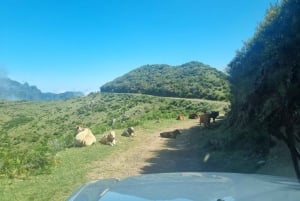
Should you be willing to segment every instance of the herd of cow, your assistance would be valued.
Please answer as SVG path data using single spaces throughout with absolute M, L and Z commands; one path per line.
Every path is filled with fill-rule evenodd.
M 219 116 L 219 112 L 217 111 L 213 111 L 208 113 L 206 112 L 205 112 L 199 115 L 195 113 L 193 113 L 189 115 L 189 119 L 200 119 L 200 125 L 203 124 L 204 124 L 205 127 L 209 126 L 209 125 L 211 121 L 211 118 L 215 123 L 215 119 Z M 178 115 L 177 120 L 184 120 L 184 115 Z
M 199 115 L 195 113 L 189 115 L 189 119 L 200 119 L 200 125 L 203 124 L 204 124 L 204 127 L 208 127 L 210 125 L 211 119 L 215 122 L 215 119 L 219 116 L 219 112 L 217 111 L 213 111 L 209 113 L 205 112 L 204 113 Z M 164 138 L 172 138 L 176 139 L 177 136 L 181 134 L 181 131 L 177 129 L 173 131 L 169 131 L 160 133 L 160 136 Z M 180 114 L 182 115 L 178 115 L 177 120 L 183 120 L 185 119 L 184 115 Z
M 76 128 L 75 145 L 78 146 L 89 146 L 97 142 L 97 141 L 95 136 L 89 128 L 85 128 L 81 126 L 77 126 Z M 99 141 L 100 143 L 108 145 L 113 146 L 116 144 L 116 135 L 115 131 L 110 131 L 109 133 L 101 137 Z M 132 127 L 130 127 L 123 131 L 122 136 L 131 137 L 132 137 L 135 135 L 134 128 Z
M 81 126 L 77 126 L 76 128 L 75 145 L 78 146 L 89 146 L 97 142 L 97 140 L 95 136 L 89 128 L 85 128 Z M 209 113 L 204 113 L 199 115 L 194 113 L 189 115 L 189 119 L 200 119 L 200 125 L 204 123 L 204 128 L 205 127 L 209 126 L 211 119 L 215 122 L 215 119 L 219 116 L 219 112 L 215 111 L 213 111 Z M 116 134 L 114 131 L 110 131 L 109 133 L 101 137 L 99 141 L 100 143 L 108 145 L 113 146 L 116 144 Z M 181 132 L 181 131 L 177 129 L 174 131 L 164 132 L 160 133 L 160 136 L 166 138 L 173 138 L 175 139 Z M 135 136 L 135 132 L 133 127 L 130 127 L 123 131 L 121 135 L 127 137 L 131 137 Z M 179 115 L 176 120 L 184 120 L 184 115 Z
M 211 119 L 213 120 L 213 123 L 215 123 L 215 119 L 219 116 L 219 112 L 217 111 L 213 111 L 209 113 L 204 113 L 200 115 L 199 116 L 200 121 L 200 125 L 203 123 L 205 127 L 209 126 Z

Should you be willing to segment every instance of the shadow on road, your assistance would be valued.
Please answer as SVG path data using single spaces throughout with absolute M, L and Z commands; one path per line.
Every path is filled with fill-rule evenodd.
M 142 170 L 144 174 L 151 173 L 177 172 L 185 172 L 202 171 L 201 166 L 202 160 L 199 153 L 197 153 L 196 147 L 191 145 L 191 135 L 201 135 L 201 130 L 203 129 L 199 126 L 195 126 L 188 129 L 180 129 L 183 133 L 175 138 L 177 139 L 167 138 L 165 142 L 165 148 L 161 150 L 152 151 L 155 152 L 155 157 L 148 159 L 147 161 L 150 165 L 143 167 Z
M 282 176 L 295 177 L 292 164 L 285 148 L 279 146 L 272 151 L 273 157 L 270 152 L 270 158 L 267 162 L 269 155 L 264 158 L 248 155 L 252 152 L 247 152 L 247 150 L 231 151 L 221 149 L 216 147 L 219 144 L 213 144 L 219 140 L 214 134 L 218 134 L 222 136 L 225 133 L 219 133 L 221 130 L 216 129 L 220 124 L 216 123 L 209 128 L 204 128 L 198 124 L 188 129 L 181 129 L 182 134 L 177 137 L 177 139 L 166 139 L 164 149 L 154 151 L 154 157 L 147 160 L 149 165 L 142 167 L 142 174 L 153 173 L 180 172 L 224 172 L 249 173 L 268 174 Z M 278 162 L 274 159 L 274 155 L 281 158 Z
M 167 139 L 165 142 L 165 148 L 160 150 L 156 150 L 153 158 L 148 159 L 147 161 L 149 165 L 143 167 L 141 172 L 145 174 L 150 173 L 180 172 L 224 172 L 247 173 L 255 173 L 259 170 L 260 166 L 256 165 L 257 161 L 251 159 L 247 160 L 243 152 L 238 152 L 234 153 L 230 152 L 226 152 L 218 147 L 218 140 L 215 139 L 214 131 L 219 131 L 214 129 L 216 129 L 220 123 L 214 123 L 208 128 L 204 128 L 198 124 L 188 129 L 181 129 L 182 133 L 175 139 Z

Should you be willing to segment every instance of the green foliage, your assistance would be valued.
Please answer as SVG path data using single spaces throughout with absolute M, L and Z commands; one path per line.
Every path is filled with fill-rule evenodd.
M 169 97 L 196 98 L 215 100 L 228 100 L 229 96 L 229 87 L 226 75 L 223 73 L 207 65 L 197 62 L 190 62 L 180 66 L 158 65 L 146 65 L 136 69 L 100 87 L 102 92 L 131 93 L 138 93 Z
M 300 8 L 299 1 L 289 0 L 291 1 L 283 1 L 280 5 L 271 7 L 267 14 L 264 22 L 260 24 L 254 37 L 250 39 L 232 61 L 229 66 L 230 81 L 232 85 L 231 114 L 231 119 L 232 123 L 243 125 L 247 125 L 249 121 L 255 116 L 257 120 L 263 121 L 268 119 L 273 113 L 277 109 L 284 106 L 286 102 L 290 102 L 292 108 L 286 110 L 292 112 L 299 110 L 299 82 L 300 76 L 299 67 L 300 63 L 299 56 L 300 48 L 299 50 L 300 39 L 299 35 L 300 31 Z
M 8 146 L 0 148 L 0 177 L 9 177 L 7 178 L 24 177 L 34 174 L 39 174 L 49 172 L 52 166 L 53 156 L 49 151 L 49 147 L 42 144 L 37 144 L 31 149 L 24 149 L 22 150 L 16 149 L 12 146 Z
M 221 110 L 228 104 L 224 102 L 199 100 L 193 99 L 189 100 L 176 98 L 165 98 L 146 95 L 126 94 L 98 93 L 93 93 L 85 97 L 75 98 L 62 101 L 42 102 L 10 101 L 0 101 L 0 162 L 0 177 L 6 177 L 10 178 L 19 177 L 24 177 L 31 175 L 49 173 L 55 165 L 56 154 L 64 149 L 72 147 L 74 142 L 75 126 L 80 125 L 90 128 L 97 138 L 106 132 L 112 129 L 118 129 L 122 130 L 131 126 L 141 126 L 147 122 L 153 120 L 174 119 L 180 114 L 198 113 L 205 110 Z
M 33 120 L 35 118 L 24 116 L 26 115 L 17 115 L 19 116 L 13 117 L 14 118 L 7 122 L 6 122 L 2 129 L 3 130 L 8 130 L 15 127 L 19 127 L 18 126 L 26 124 Z
M 239 132 L 243 139 L 244 133 L 248 133 L 253 140 L 254 144 L 259 141 L 268 148 L 270 147 L 270 135 L 273 135 L 286 142 L 291 152 L 297 152 L 296 144 L 299 142 L 300 120 L 300 50 L 300 2 L 297 0 L 283 0 L 279 5 L 271 6 L 266 15 L 264 22 L 259 25 L 255 34 L 236 55 L 229 65 L 228 72 L 230 76 L 231 90 L 232 94 L 231 101 L 231 109 L 228 123 L 230 127 L 236 130 L 242 130 L 247 132 Z

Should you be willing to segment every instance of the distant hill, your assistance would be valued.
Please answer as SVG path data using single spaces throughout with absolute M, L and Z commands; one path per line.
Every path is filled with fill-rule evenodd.
M 79 92 L 66 92 L 57 94 L 53 93 L 44 93 L 35 86 L 31 86 L 27 83 L 22 84 L 18 82 L 5 77 L 0 77 L 0 99 L 5 100 L 25 100 L 40 101 L 44 101 L 57 100 L 70 98 L 79 96 L 83 96 L 83 93 Z
M 144 65 L 112 81 L 107 83 L 100 87 L 101 92 L 130 93 L 137 93 L 161 96 L 191 98 L 200 98 L 214 100 L 229 100 L 229 86 L 226 74 L 200 62 L 190 62 L 179 66 L 161 65 Z

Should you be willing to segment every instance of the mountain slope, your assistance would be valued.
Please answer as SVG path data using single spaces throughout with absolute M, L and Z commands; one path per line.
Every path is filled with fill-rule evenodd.
M 80 92 L 66 92 L 58 94 L 52 93 L 44 93 L 39 90 L 36 86 L 31 86 L 27 83 L 22 84 L 16 81 L 12 80 L 8 78 L 0 77 L 0 99 L 9 100 L 32 100 L 36 101 L 41 100 L 57 100 L 70 98 L 84 95 Z
M 179 97 L 186 98 L 201 98 L 215 100 L 228 100 L 229 94 L 229 86 L 227 80 L 227 76 L 223 73 L 207 65 L 197 62 L 190 62 L 179 66 L 159 65 L 144 65 L 100 87 L 101 92 L 131 93 L 138 93 L 161 96 Z
M 298 179 L 300 182 L 300 92 L 300 10 L 300 0 L 284 0 L 280 4 L 270 7 L 263 22 L 259 24 L 253 37 L 248 40 L 234 58 L 229 64 L 228 72 L 230 76 L 231 90 L 231 110 L 228 116 L 228 122 L 227 131 L 230 126 L 233 140 L 229 141 L 231 145 L 238 141 L 242 148 L 256 150 L 260 150 L 260 155 L 267 154 L 275 144 L 274 137 L 284 142 L 289 149 Z

